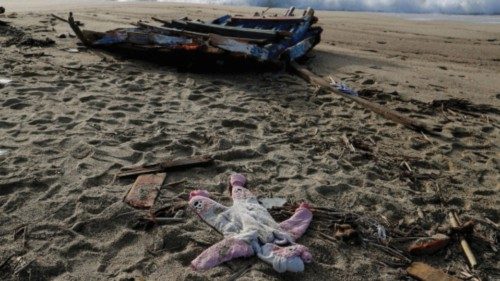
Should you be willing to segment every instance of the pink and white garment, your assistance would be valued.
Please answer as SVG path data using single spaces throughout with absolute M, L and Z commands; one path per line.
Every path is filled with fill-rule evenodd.
M 296 210 L 293 216 L 287 220 L 277 223 L 249 190 L 244 187 L 246 180 L 242 174 L 233 174 L 230 179 L 233 203 L 231 207 L 224 206 L 209 198 L 209 193 L 205 190 L 197 190 L 190 193 L 189 205 L 203 221 L 223 234 L 225 238 L 201 253 L 191 264 L 192 268 L 196 270 L 207 270 L 231 259 L 256 255 L 262 260 L 272 265 L 275 270 L 280 273 L 285 271 L 300 272 L 304 270 L 304 263 L 312 262 L 312 256 L 306 246 L 295 244 L 295 240 L 302 236 L 307 229 L 312 219 L 312 213 L 306 203 L 302 203 Z

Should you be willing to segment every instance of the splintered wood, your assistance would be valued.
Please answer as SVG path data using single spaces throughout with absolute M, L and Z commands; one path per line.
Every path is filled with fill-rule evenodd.
M 460 281 L 460 279 L 449 275 L 438 269 L 432 267 L 424 263 L 420 262 L 413 262 L 407 269 L 408 274 L 412 277 L 422 281 Z
M 123 201 L 134 207 L 139 208 L 147 209 L 153 206 L 158 195 L 161 187 L 166 177 L 166 173 L 160 173 L 156 174 L 147 174 L 138 176 L 135 182 L 126 195 Z

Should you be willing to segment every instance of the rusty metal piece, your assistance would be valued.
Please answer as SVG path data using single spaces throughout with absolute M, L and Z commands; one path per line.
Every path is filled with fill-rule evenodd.
M 460 281 L 460 279 L 449 275 L 438 269 L 432 267 L 424 263 L 420 262 L 413 262 L 407 269 L 407 273 L 412 277 L 422 281 Z
M 150 174 L 142 175 L 138 176 L 135 182 L 126 195 L 124 199 L 124 202 L 136 208 L 141 208 L 146 209 L 151 208 L 154 204 L 157 197 L 160 189 L 166 177 L 166 173 L 159 173 L 157 174 Z
M 426 254 L 431 254 L 436 252 L 448 245 L 450 239 L 447 235 L 441 234 L 436 234 L 431 237 L 419 239 L 409 246 L 408 251 L 409 253 L 417 255 Z

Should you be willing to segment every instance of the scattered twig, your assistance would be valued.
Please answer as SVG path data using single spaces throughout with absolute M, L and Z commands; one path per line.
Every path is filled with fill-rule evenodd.
M 402 260 L 403 260 L 408 263 L 410 263 L 413 261 L 395 249 L 388 246 L 386 246 L 376 243 L 370 241 L 366 241 L 364 238 L 364 241 L 368 243 L 370 245 L 380 249 L 386 252 L 387 253 L 391 254 Z
M 255 262 L 253 262 L 245 266 L 230 276 L 227 280 L 230 281 L 234 281 L 238 279 L 251 269 Z
M 468 260 L 471 267 L 471 268 L 475 268 L 476 264 L 477 266 L 477 261 L 468 243 L 465 238 L 461 235 L 460 238 L 460 243 L 463 250 Z M 461 223 L 458 217 L 454 212 L 450 212 L 449 215 L 449 219 L 452 227 L 457 228 L 461 227 Z
M 35 261 L 35 259 L 33 259 L 22 266 L 14 272 L 14 275 L 17 275 L 23 271 Z
M 166 185 L 163 186 L 166 187 L 176 186 L 184 183 L 188 181 L 185 179 L 178 181 L 166 184 Z
M 345 145 L 348 147 L 351 152 L 355 152 L 356 151 L 354 147 L 350 141 L 345 133 L 343 134 L 342 135 L 342 139 Z
M 180 222 L 184 222 L 185 220 L 184 218 L 180 218 L 162 217 L 156 217 L 151 220 L 157 223 L 165 223 Z
M 404 162 L 403 160 L 402 165 L 406 165 L 404 166 L 409 170 L 407 171 L 412 172 L 412 170 L 409 164 L 405 161 Z

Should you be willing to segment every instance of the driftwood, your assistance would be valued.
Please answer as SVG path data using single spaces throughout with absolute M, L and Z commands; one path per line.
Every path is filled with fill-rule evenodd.
M 418 280 L 427 281 L 459 281 L 460 279 L 451 276 L 438 269 L 432 267 L 424 263 L 420 262 L 413 262 L 407 269 L 408 274 L 414 278 Z
M 308 82 L 323 89 L 331 92 L 354 101 L 366 108 L 369 109 L 383 117 L 394 122 L 401 124 L 409 128 L 420 132 L 424 132 L 431 135 L 439 135 L 434 128 L 431 128 L 426 124 L 420 121 L 413 119 L 395 111 L 357 96 L 350 95 L 342 92 L 334 87 L 326 80 L 313 73 L 304 67 L 293 61 L 290 64 L 291 69 L 302 78 Z
M 464 235 L 460 235 L 460 243 L 463 250 L 468 260 L 471 267 L 471 268 L 475 268 L 476 264 L 477 266 L 477 261 L 467 241 L 463 236 Z M 455 228 L 460 228 L 461 224 L 459 219 L 457 215 L 453 212 L 449 212 L 449 219 L 452 227 Z

